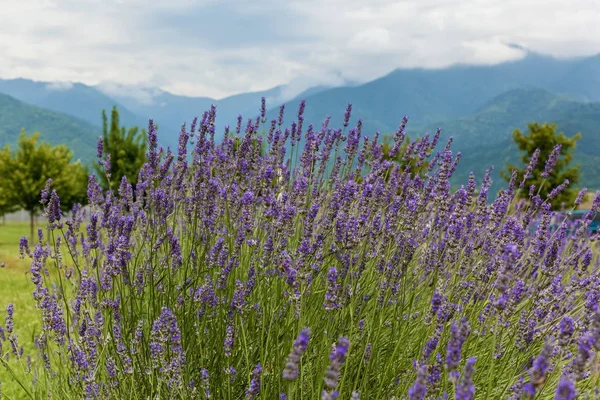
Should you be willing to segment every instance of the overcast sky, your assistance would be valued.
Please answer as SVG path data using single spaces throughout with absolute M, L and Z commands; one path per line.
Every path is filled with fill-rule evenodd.
M 532 50 L 561 57 L 600 54 L 600 0 L 363 0 L 0 0 L 0 78 L 22 77 L 46 81 L 74 81 L 93 85 L 104 82 L 157 87 L 178 94 L 219 98 L 236 93 L 265 89 L 290 82 L 299 90 L 319 83 L 337 84 L 347 81 L 368 81 L 399 67 L 441 67 L 456 63 L 493 63 L 522 57 L 523 52 L 507 44 L 515 43 Z

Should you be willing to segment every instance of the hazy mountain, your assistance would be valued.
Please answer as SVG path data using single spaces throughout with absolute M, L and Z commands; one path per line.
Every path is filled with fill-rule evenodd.
M 596 188 L 600 187 L 600 102 L 579 102 L 561 95 L 556 95 L 541 89 L 515 89 L 504 93 L 487 102 L 474 114 L 463 118 L 441 121 L 430 125 L 409 127 L 407 130 L 413 137 L 420 136 L 420 132 L 433 131 L 440 126 L 443 131 L 443 141 L 453 135 L 453 150 L 462 152 L 464 156 L 454 178 L 456 183 L 465 181 L 470 170 L 481 177 L 487 167 L 492 165 L 496 168 L 494 175 L 498 187 L 505 183 L 500 180 L 498 172 L 505 167 L 507 162 L 519 163 L 519 152 L 512 139 L 512 132 L 516 128 L 526 131 L 528 122 L 556 122 L 558 131 L 562 131 L 568 136 L 572 136 L 578 132 L 582 132 L 582 137 L 577 146 L 574 160 L 582 166 L 582 185 Z
M 279 105 L 290 99 L 291 92 L 287 86 L 279 86 L 263 91 L 243 93 L 229 96 L 219 100 L 207 97 L 193 97 L 174 95 L 158 89 L 146 88 L 133 88 L 112 85 L 98 87 L 106 94 L 111 96 L 120 103 L 140 116 L 146 119 L 152 118 L 159 126 L 159 134 L 166 143 L 172 146 L 176 146 L 178 134 L 183 123 L 191 123 L 194 117 L 199 117 L 214 104 L 217 108 L 217 130 L 220 135 L 225 125 L 235 126 L 238 115 L 242 115 L 245 121 L 249 118 L 253 118 L 260 114 L 261 97 L 265 97 L 270 105 L 275 104 Z M 297 97 L 313 95 L 329 89 L 325 86 L 316 86 L 301 93 Z
M 523 59 L 489 66 L 458 65 L 441 69 L 398 69 L 383 77 L 361 85 L 353 83 L 334 88 L 318 86 L 296 95 L 288 84 L 263 91 L 239 94 L 217 100 L 200 95 L 192 97 L 175 95 L 155 88 L 145 88 L 108 84 L 92 87 L 81 84 L 35 82 L 23 79 L 0 80 L 0 93 L 5 93 L 25 102 L 77 117 L 99 126 L 101 122 L 99 110 L 119 106 L 122 124 L 146 126 L 150 117 L 160 126 L 162 142 L 173 146 L 182 123 L 189 122 L 213 104 L 217 106 L 217 133 L 221 133 L 225 124 L 235 124 L 236 115 L 243 114 L 244 120 L 258 115 L 261 97 L 266 96 L 270 110 L 269 118 L 275 118 L 281 103 L 285 102 L 288 122 L 294 119 L 301 99 L 307 99 L 306 121 L 319 124 L 328 115 L 332 115 L 334 125 L 340 122 L 347 104 L 352 103 L 355 117 L 363 118 L 366 132 L 394 132 L 403 115 L 408 114 L 412 124 L 421 125 L 437 121 L 465 117 L 475 112 L 483 103 L 508 90 L 527 87 L 536 87 L 584 101 L 600 101 L 600 56 L 570 59 L 559 59 L 530 52 Z
M 74 159 L 80 158 L 84 161 L 91 161 L 95 156 L 97 138 L 101 135 L 100 129 L 82 120 L 46 109 L 24 103 L 8 95 L 0 94 L 0 146 L 10 145 L 14 149 L 20 132 L 23 127 L 28 135 L 37 131 L 41 132 L 41 139 L 52 144 L 68 144 L 74 152 Z
M 9 95 L 25 103 L 65 114 L 85 121 L 97 127 L 101 127 L 101 110 L 105 109 L 108 113 L 115 104 L 119 110 L 121 124 L 127 126 L 137 125 L 146 128 L 150 117 L 159 127 L 159 139 L 162 145 L 176 147 L 180 127 L 184 122 L 189 124 L 196 116 L 200 117 L 214 103 L 217 107 L 219 132 L 227 124 L 234 124 L 238 114 L 242 114 L 244 118 L 258 116 L 261 97 L 266 97 L 271 102 L 279 103 L 287 100 L 290 92 L 286 86 L 280 86 L 265 91 L 239 94 L 218 100 L 207 97 L 192 97 L 176 95 L 154 88 L 134 88 L 116 85 L 109 85 L 93 87 L 78 83 L 40 82 L 24 79 L 0 80 L 0 93 Z M 306 90 L 302 95 L 315 94 L 327 89 L 324 85 Z
M 459 65 L 442 69 L 398 69 L 383 77 L 361 85 L 329 89 L 306 97 L 306 122 L 319 123 L 328 115 L 332 115 L 332 124 L 340 125 L 347 103 L 352 103 L 354 118 L 363 118 L 366 132 L 371 133 L 377 130 L 387 133 L 394 132 L 404 115 L 408 115 L 412 123 L 420 125 L 442 120 L 464 117 L 476 112 L 481 105 L 492 98 L 512 89 L 537 87 L 585 101 L 600 101 L 600 56 L 574 59 L 558 59 L 529 52 L 523 59 L 490 66 L 477 66 Z M 286 104 L 286 110 L 297 110 L 300 98 Z M 273 119 L 278 112 L 275 108 L 268 115 Z
M 582 101 L 600 101 L 600 54 L 593 57 L 584 58 L 577 62 L 573 63 L 560 79 L 552 83 L 549 89 L 565 94 Z
M 118 106 L 121 122 L 126 125 L 136 125 L 142 122 L 140 117 L 131 112 L 114 100 L 93 87 L 78 83 L 40 82 L 24 79 L 0 80 L 0 92 L 11 96 L 25 103 L 31 104 L 78 118 L 97 126 L 101 126 L 101 112 L 103 108 L 109 113 L 113 106 Z
M 159 139 L 163 145 L 176 146 L 178 133 L 183 122 L 189 123 L 214 103 L 217 107 L 217 134 L 221 135 L 224 124 L 235 125 L 237 114 L 242 114 L 245 120 L 259 115 L 260 97 L 267 97 L 268 119 L 277 118 L 279 106 L 286 102 L 285 124 L 295 120 L 300 99 L 306 99 L 305 126 L 311 123 L 319 125 L 328 114 L 332 116 L 331 126 L 340 126 L 347 104 L 353 104 L 353 123 L 360 117 L 364 122 L 364 133 L 371 136 L 377 130 L 384 134 L 393 134 L 404 115 L 409 115 L 408 131 L 412 138 L 442 126 L 445 138 L 455 136 L 454 149 L 464 151 L 463 163 L 456 174 L 457 181 L 471 169 L 482 174 L 486 165 L 494 164 L 497 170 L 503 167 L 508 159 L 519 157 L 510 138 L 514 127 L 525 129 L 527 122 L 554 122 L 569 135 L 581 130 L 584 136 L 577 149 L 577 161 L 583 164 L 584 184 L 600 187 L 597 158 L 600 153 L 600 133 L 596 127 L 600 126 L 600 56 L 569 59 L 558 59 L 529 52 L 523 59 L 489 66 L 458 65 L 441 69 L 398 69 L 385 76 L 367 83 L 332 88 L 321 86 L 310 88 L 290 99 L 295 93 L 290 86 L 283 85 L 264 91 L 240 94 L 217 100 L 207 97 L 191 97 L 175 95 L 158 89 L 109 85 L 94 87 L 84 85 L 35 82 L 22 79 L 0 81 L 0 93 L 7 93 L 26 103 L 61 112 L 80 119 L 67 119 L 70 124 L 81 125 L 83 120 L 100 127 L 100 109 L 110 109 L 115 103 L 119 108 L 122 124 L 147 126 L 147 120 L 152 117 L 159 127 Z M 32 124 L 15 109 L 12 113 L 15 123 L 1 127 L 7 133 L 6 127 L 22 124 L 29 129 Z M 63 135 L 52 127 L 35 126 L 51 137 Z M 90 135 L 74 136 L 81 142 L 87 141 Z M 95 147 L 95 135 L 92 137 L 86 148 Z M 95 129 L 89 123 L 84 129 Z M 11 140 L 4 135 L 5 142 Z M 6 116 L 6 110 L 0 110 Z

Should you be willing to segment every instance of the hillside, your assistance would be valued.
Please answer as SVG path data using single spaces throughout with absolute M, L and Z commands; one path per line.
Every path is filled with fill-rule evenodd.
M 456 182 L 463 182 L 471 170 L 481 177 L 487 165 L 494 165 L 496 172 L 494 176 L 498 187 L 505 182 L 500 181 L 498 173 L 508 162 L 518 162 L 519 155 L 518 150 L 512 140 L 512 132 L 516 128 L 526 131 L 528 122 L 556 122 L 558 130 L 564 132 L 569 137 L 578 132 L 582 132 L 582 138 L 577 145 L 575 161 L 582 165 L 582 186 L 600 187 L 600 102 L 583 103 L 539 89 L 515 89 L 499 95 L 485 104 L 473 115 L 462 118 L 442 121 L 422 126 L 412 126 L 407 129 L 410 135 L 418 136 L 427 131 L 433 132 L 438 127 L 443 128 L 443 138 L 454 137 L 453 147 L 455 151 L 462 151 L 464 156 L 454 178 Z
M 101 115 L 102 108 L 109 112 L 115 104 L 119 110 L 121 122 L 126 125 L 147 125 L 147 120 L 144 120 L 113 99 L 94 88 L 80 83 L 70 84 L 51 82 L 40 82 L 24 79 L 0 80 L 0 92 L 13 97 L 25 103 L 75 117 L 95 126 L 101 127 L 102 122 Z
M 295 119 L 300 99 L 306 99 L 305 122 L 319 125 L 327 115 L 333 116 L 331 126 L 340 126 L 347 104 L 353 103 L 353 123 L 360 117 L 364 122 L 363 132 L 367 135 L 394 133 L 404 114 L 409 116 L 408 133 L 414 137 L 442 126 L 444 138 L 455 136 L 455 150 L 463 151 L 465 157 L 455 177 L 457 183 L 471 170 L 482 173 L 485 165 L 494 164 L 497 170 L 518 156 L 510 138 L 514 128 L 526 129 L 527 122 L 558 122 L 558 127 L 569 135 L 580 131 L 584 134 L 577 150 L 577 160 L 582 163 L 585 185 L 600 187 L 599 161 L 600 145 L 600 56 L 568 59 L 558 59 L 530 52 L 523 59 L 487 66 L 458 65 L 441 69 L 398 69 L 385 76 L 367 83 L 332 88 L 323 86 L 308 89 L 293 99 L 286 101 L 286 125 Z M 261 96 L 268 98 L 268 119 L 276 118 L 280 104 L 288 93 L 285 85 L 259 92 L 243 93 L 218 100 L 207 97 L 191 97 L 176 95 L 157 89 L 119 87 L 92 87 L 80 84 L 66 85 L 16 79 L 0 81 L 0 93 L 6 93 L 22 101 L 19 107 L 13 106 L 8 119 L 6 110 L 0 111 L 7 122 L 2 126 L 4 144 L 12 141 L 6 132 L 14 131 L 13 141 L 22 125 L 52 133 L 54 141 L 58 131 L 64 131 L 63 137 L 80 130 L 88 132 L 99 130 L 101 109 L 110 109 L 114 103 L 120 108 L 121 124 L 145 126 L 151 117 L 159 127 L 161 145 L 176 147 L 181 124 L 190 122 L 213 104 L 217 105 L 217 135 L 221 135 L 225 124 L 235 125 L 237 115 L 242 114 L 244 119 L 258 116 Z M 93 154 L 96 134 L 74 134 L 67 142 L 85 157 Z M 54 125 L 37 122 L 42 116 L 52 115 Z M 27 108 L 26 103 L 44 108 Z
M 75 159 L 79 158 L 86 163 L 93 160 L 95 156 L 97 137 L 101 135 L 100 129 L 84 121 L 59 113 L 24 103 L 8 95 L 0 94 L 0 147 L 10 144 L 13 149 L 22 127 L 26 129 L 27 135 L 37 131 L 41 132 L 41 139 L 53 144 L 68 144 L 73 151 Z
M 489 66 L 475 66 L 459 65 L 442 69 L 398 69 L 383 77 L 361 85 L 329 89 L 307 97 L 306 122 L 319 123 L 328 115 L 332 115 L 332 124 L 339 124 L 343 116 L 347 103 L 353 103 L 353 117 L 364 119 L 366 132 L 373 133 L 377 130 L 388 133 L 395 131 L 403 115 L 409 115 L 412 124 L 422 125 L 435 122 L 466 117 L 478 111 L 482 104 L 501 94 L 514 89 L 538 87 L 554 93 L 563 94 L 580 101 L 600 101 L 600 84 L 597 72 L 600 68 L 600 56 L 577 59 L 558 59 L 529 52 L 523 59 Z M 287 104 L 287 109 L 298 110 L 299 98 Z M 275 118 L 277 111 L 274 106 L 268 117 Z
M 269 118 L 276 118 L 281 102 L 286 102 L 287 120 L 292 121 L 301 99 L 307 99 L 305 122 L 319 124 L 327 115 L 331 115 L 333 125 L 340 122 L 348 102 L 353 104 L 353 116 L 364 120 L 365 132 L 371 134 L 378 130 L 384 133 L 394 132 L 403 115 L 408 114 L 412 123 L 420 126 L 434 122 L 466 117 L 478 111 L 482 104 L 499 95 L 513 89 L 539 87 L 553 93 L 564 94 L 578 101 L 600 101 L 600 55 L 586 58 L 559 59 L 530 52 L 523 59 L 492 65 L 459 65 L 438 69 L 398 69 L 378 79 L 362 84 L 350 84 L 340 87 L 312 87 L 291 99 L 286 85 L 259 92 L 242 93 L 217 100 L 200 94 L 191 97 L 176 95 L 154 88 L 133 88 L 112 84 L 94 87 L 81 84 L 71 84 L 39 82 L 24 79 L 0 80 L 0 92 L 10 95 L 26 103 L 56 111 L 82 119 L 96 126 L 101 125 L 100 110 L 119 106 L 122 124 L 146 126 L 150 117 L 161 127 L 163 145 L 176 145 L 176 140 L 181 124 L 199 116 L 214 103 L 217 107 L 217 133 L 221 135 L 224 125 L 234 125 L 237 114 L 242 114 L 244 119 L 257 116 L 262 95 L 268 99 Z
M 158 123 L 164 144 L 173 146 L 177 145 L 178 134 L 182 123 L 190 123 L 194 117 L 201 117 L 202 113 L 207 110 L 214 104 L 217 108 L 217 135 L 221 134 L 225 125 L 235 126 L 238 114 L 242 115 L 244 119 L 258 116 L 262 96 L 266 97 L 270 105 L 278 104 L 286 99 L 285 86 L 279 86 L 274 88 L 263 91 L 244 93 L 229 96 L 219 100 L 208 97 L 191 97 L 172 94 L 161 90 L 147 89 L 142 89 L 146 100 L 142 102 L 137 97 L 114 93 L 112 95 L 118 102 L 145 119 L 152 118 Z M 319 93 L 329 88 L 320 86 L 320 87 L 311 88 L 299 95 L 301 97 Z

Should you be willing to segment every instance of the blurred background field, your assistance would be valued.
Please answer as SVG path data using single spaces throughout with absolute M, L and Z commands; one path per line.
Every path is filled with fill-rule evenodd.
M 40 329 L 39 314 L 36 309 L 32 294 L 34 286 L 30 280 L 29 272 L 29 259 L 19 259 L 19 239 L 30 231 L 28 222 L 7 221 L 0 224 L 0 264 L 5 265 L 0 270 L 0 324 L 4 325 L 4 321 L 6 314 L 6 305 L 11 302 L 15 305 L 14 319 L 19 322 L 15 325 L 15 331 L 18 335 L 19 343 L 24 345 L 24 354 L 31 353 L 34 333 Z M 16 399 L 24 394 L 11 376 L 4 368 L 0 368 L 0 378 L 2 394 L 8 398 Z M 22 373 L 27 360 L 23 359 L 23 365 L 18 364 L 13 357 L 9 362 L 15 369 L 17 373 Z

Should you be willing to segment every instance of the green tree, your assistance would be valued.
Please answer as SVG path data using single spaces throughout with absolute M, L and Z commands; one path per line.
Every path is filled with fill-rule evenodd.
M 118 109 L 113 107 L 111 114 L 110 130 L 108 126 L 106 112 L 102 110 L 104 158 L 103 162 L 109 161 L 109 171 L 110 177 L 106 174 L 104 168 L 97 162 L 95 166 L 97 172 L 100 177 L 101 184 L 105 190 L 110 188 L 112 183 L 118 186 L 123 176 L 125 176 L 128 182 L 135 186 L 137 182 L 139 172 L 146 161 L 146 129 L 141 130 L 136 126 L 130 128 L 120 127 Z
M 72 162 L 73 154 L 67 145 L 52 146 L 46 142 L 38 143 L 40 134 L 37 132 L 28 137 L 22 129 L 19 138 L 16 151 L 11 151 L 9 144 L 0 151 L 0 183 L 1 203 L 4 210 L 11 211 L 17 209 L 23 209 L 29 212 L 30 218 L 30 232 L 33 239 L 35 214 L 43 209 L 40 195 L 48 180 L 52 179 L 51 188 L 56 191 L 60 199 L 62 210 L 69 210 L 76 203 L 84 203 L 86 199 L 88 172 L 79 160 Z
M 427 170 L 429 164 L 428 160 L 420 160 L 417 154 L 411 154 L 405 161 L 405 156 L 411 143 L 411 138 L 407 135 L 404 140 L 398 152 L 394 157 L 390 154 L 394 146 L 393 137 L 392 135 L 384 135 L 381 148 L 383 155 L 383 159 L 392 162 L 396 165 L 398 165 L 404 170 L 408 169 L 411 173 L 421 175 Z
M 524 189 L 519 192 L 520 196 L 527 196 L 530 185 L 536 185 L 536 192 L 545 200 L 549 193 L 568 179 L 571 184 L 550 201 L 554 208 L 559 208 L 561 203 L 572 204 L 577 194 L 577 189 L 572 187 L 579 182 L 580 174 L 579 165 L 569 167 L 577 142 L 582 137 L 580 132 L 569 138 L 562 132 L 556 132 L 556 124 L 540 124 L 535 122 L 528 124 L 529 133 L 524 133 L 516 128 L 513 133 L 513 139 L 518 148 L 522 153 L 521 160 L 524 165 L 520 167 L 507 163 L 507 171 L 501 171 L 501 175 L 506 181 L 510 181 L 510 177 L 513 170 L 517 171 L 519 177 L 523 177 L 532 156 L 539 149 L 539 160 L 533 169 Z M 552 153 L 556 145 L 562 145 L 554 167 L 548 177 L 543 177 L 546 162 Z
M 3 178 L 0 174 L 0 217 L 4 217 L 7 214 L 17 210 L 17 207 L 11 203 L 9 196 L 9 192 L 2 188 L 2 182 Z

